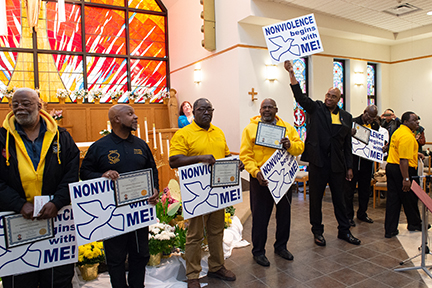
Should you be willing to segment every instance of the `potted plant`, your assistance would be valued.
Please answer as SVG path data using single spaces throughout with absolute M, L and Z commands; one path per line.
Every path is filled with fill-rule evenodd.
M 12 98 L 15 91 L 15 87 L 5 87 L 7 88 L 0 89 L 0 93 L 5 97 L 7 98 L 9 103 L 12 101 Z
M 130 106 L 131 105 L 135 103 L 135 101 L 139 100 L 140 99 L 142 95 L 136 91 L 128 91 L 128 97 Z
M 105 255 L 102 242 L 94 242 L 80 246 L 79 245 L 78 264 L 78 268 L 80 269 L 82 278 L 87 281 L 89 281 L 97 278 L 97 274 L 99 263 L 104 262 L 105 260 Z
M 90 98 L 97 104 L 101 103 L 100 102 L 101 97 L 102 99 L 103 93 L 101 89 L 94 89 L 89 92 L 89 94 Z
M 69 91 L 65 89 L 58 89 L 56 95 L 56 96 L 59 100 L 59 104 L 63 104 L 65 103 L 65 99 L 70 96 L 70 91 Z
M 88 98 L 88 94 L 89 94 L 88 90 L 84 89 L 80 89 L 82 90 L 76 90 L 72 92 L 72 95 L 75 96 L 76 101 L 78 104 L 82 104 L 84 100 Z
M 113 91 L 111 94 L 112 103 L 115 104 L 117 104 L 119 99 L 123 96 L 124 92 L 121 90 L 116 90 L 118 91 Z
M 148 265 L 151 266 L 155 266 L 159 264 L 161 259 L 162 254 L 169 255 L 173 249 L 174 245 L 176 239 L 175 228 L 167 224 L 163 223 L 157 223 L 149 226 L 149 247 L 150 259 Z
M 52 118 L 56 121 L 58 125 L 61 125 L 62 124 L 63 114 L 62 115 L 63 111 L 62 110 L 58 110 L 52 109 L 54 110 L 51 110 L 49 114 L 50 114 Z

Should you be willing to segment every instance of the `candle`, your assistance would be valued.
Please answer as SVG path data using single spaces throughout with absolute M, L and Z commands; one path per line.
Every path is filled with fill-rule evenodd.
M 137 128 L 138 134 L 138 138 L 141 138 L 140 130 L 140 126 L 138 123 Z
M 111 129 L 110 121 L 107 121 L 107 130 L 110 131 Z
M 145 135 L 146 143 L 149 143 L 148 133 L 147 118 L 146 116 L 145 119 L 144 123 L 145 127 Z
M 169 144 L 170 146 L 169 139 L 166 140 L 167 144 L 167 155 L 169 156 L 170 151 L 170 147 Z
M 164 152 L 163 151 L 162 136 L 161 132 L 159 132 L 159 138 L 161 153 L 162 156 Z
M 156 136 L 155 123 L 153 123 L 153 135 L 154 147 L 155 151 L 157 149 Z

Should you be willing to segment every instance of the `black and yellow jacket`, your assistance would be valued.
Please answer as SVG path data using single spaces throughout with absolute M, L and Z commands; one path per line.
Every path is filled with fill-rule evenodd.
M 41 154 L 40 167 L 36 171 L 28 160 L 28 156 L 21 158 L 20 153 L 17 153 L 17 148 L 25 151 L 22 141 L 15 128 L 13 111 L 7 115 L 2 128 L 0 128 L 0 148 L 1 152 L 0 159 L 0 211 L 14 211 L 19 213 L 23 205 L 28 202 L 29 194 L 36 195 L 53 195 L 52 203 L 59 209 L 70 203 L 68 184 L 74 182 L 78 182 L 79 160 L 79 150 L 68 132 L 64 128 L 58 127 L 54 120 L 45 111 L 41 110 L 40 115 L 45 121 L 47 125 L 46 137 L 44 138 L 43 149 L 45 152 Z M 35 182 L 41 181 L 42 185 L 38 188 L 41 185 L 32 185 L 31 181 L 32 177 L 36 177 Z M 26 190 L 33 189 L 42 190 L 40 191 L 25 191 L 24 185 Z M 22 179 L 27 179 L 27 184 L 23 183 Z M 21 165 L 18 165 L 18 159 L 21 159 Z

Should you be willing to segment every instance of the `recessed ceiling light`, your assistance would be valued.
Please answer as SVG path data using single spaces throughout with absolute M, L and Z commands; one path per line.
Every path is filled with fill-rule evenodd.
M 426 14 L 432 16 L 432 11 L 430 11 Z

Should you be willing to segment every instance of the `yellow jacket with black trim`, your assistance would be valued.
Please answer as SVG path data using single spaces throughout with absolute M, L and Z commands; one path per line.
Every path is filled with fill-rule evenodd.
M 79 180 L 78 176 L 79 162 L 79 150 L 68 132 L 63 128 L 59 127 L 47 112 L 41 110 L 40 115 L 45 121 L 47 125 L 47 133 L 51 134 L 50 140 L 42 146 L 46 149 L 45 160 L 45 166 L 38 177 L 42 176 L 41 195 L 52 195 L 53 199 L 51 200 L 58 210 L 70 203 L 68 184 Z M 27 163 L 23 165 L 18 165 L 18 159 L 21 159 L 17 153 L 16 148 L 23 141 L 14 137 L 20 137 L 16 132 L 14 122 L 14 116 L 12 111 L 7 115 L 0 132 L 0 148 L 1 152 L 0 159 L 0 211 L 14 211 L 19 213 L 23 205 L 27 202 L 26 195 L 21 178 L 26 176 L 26 169 L 34 168 Z
M 259 171 L 261 166 L 266 162 L 275 151 L 275 149 L 263 146 L 255 145 L 255 141 L 258 123 L 260 122 L 262 116 L 256 116 L 251 118 L 251 122 L 244 128 L 242 135 L 240 151 L 240 159 L 244 164 L 246 170 L 255 178 Z M 301 140 L 297 132 L 293 126 L 276 116 L 276 125 L 286 127 L 285 137 L 288 137 L 291 143 L 291 147 L 287 151 L 292 155 L 297 156 L 304 152 L 304 144 Z

